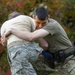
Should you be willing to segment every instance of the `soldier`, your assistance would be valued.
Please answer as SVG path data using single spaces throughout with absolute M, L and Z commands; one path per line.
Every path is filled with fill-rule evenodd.
M 47 41 L 48 45 L 45 44 L 46 48 L 47 46 L 46 51 L 44 51 L 42 52 L 45 57 L 48 58 L 49 62 L 52 61 L 53 63 L 52 65 L 52 63 L 49 64 L 51 68 L 56 68 L 56 66 L 54 64 L 56 61 L 58 63 L 58 67 L 57 68 L 60 74 L 61 75 L 75 75 L 75 57 L 72 55 L 75 55 L 75 52 L 72 44 L 65 31 L 59 23 L 55 20 L 51 18 L 48 18 L 48 13 L 47 9 L 44 8 L 44 7 L 40 7 L 35 10 L 33 18 L 34 18 L 36 24 L 36 28 L 39 29 L 34 31 L 34 32 L 21 31 L 17 29 L 13 28 L 12 28 L 4 35 L 7 36 L 12 33 L 13 34 L 22 39 L 28 40 L 31 41 L 37 39 L 41 37 L 45 37 L 43 38 Z

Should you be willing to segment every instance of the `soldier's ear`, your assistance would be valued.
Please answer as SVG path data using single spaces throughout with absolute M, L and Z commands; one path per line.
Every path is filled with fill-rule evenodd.
M 32 15 L 32 18 L 34 18 L 34 15 Z

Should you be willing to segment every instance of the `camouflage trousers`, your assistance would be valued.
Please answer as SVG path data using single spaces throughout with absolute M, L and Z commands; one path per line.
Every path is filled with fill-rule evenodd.
M 33 43 L 26 44 L 22 44 L 20 45 L 14 46 L 8 49 L 8 59 L 10 66 L 12 74 L 13 75 L 37 75 L 36 71 L 35 70 L 32 65 L 37 59 L 39 54 L 40 54 L 40 53 L 42 49 L 42 48 L 39 47 L 38 44 L 37 44 L 33 42 Z
M 65 63 L 60 63 L 58 67 L 56 67 L 56 68 L 59 73 L 59 75 L 75 75 L 75 56 L 71 56 L 66 59 Z

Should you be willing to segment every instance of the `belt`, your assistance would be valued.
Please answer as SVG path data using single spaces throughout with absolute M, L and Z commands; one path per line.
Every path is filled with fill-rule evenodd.
M 7 49 L 11 48 L 12 47 L 17 45 L 26 44 L 31 43 L 27 41 L 15 41 L 13 42 L 8 45 L 7 44 Z
M 71 51 L 67 53 L 64 54 L 66 54 L 66 58 L 72 55 L 74 55 L 75 57 L 75 50 Z
M 66 57 L 68 57 L 72 55 L 75 55 L 75 51 L 73 47 L 70 48 L 66 50 L 64 50 L 64 52 L 66 55 Z
M 75 50 L 71 50 L 71 51 L 66 53 L 66 52 L 62 50 L 55 53 L 55 58 L 57 61 L 58 62 L 64 62 L 66 58 L 68 58 L 70 56 L 74 55 L 75 57 Z

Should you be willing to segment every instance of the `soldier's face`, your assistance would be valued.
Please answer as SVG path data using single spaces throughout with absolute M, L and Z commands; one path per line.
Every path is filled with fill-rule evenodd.
M 39 29 L 46 25 L 48 21 L 47 19 L 43 20 L 40 20 L 36 15 L 35 19 L 36 25 L 36 29 Z

